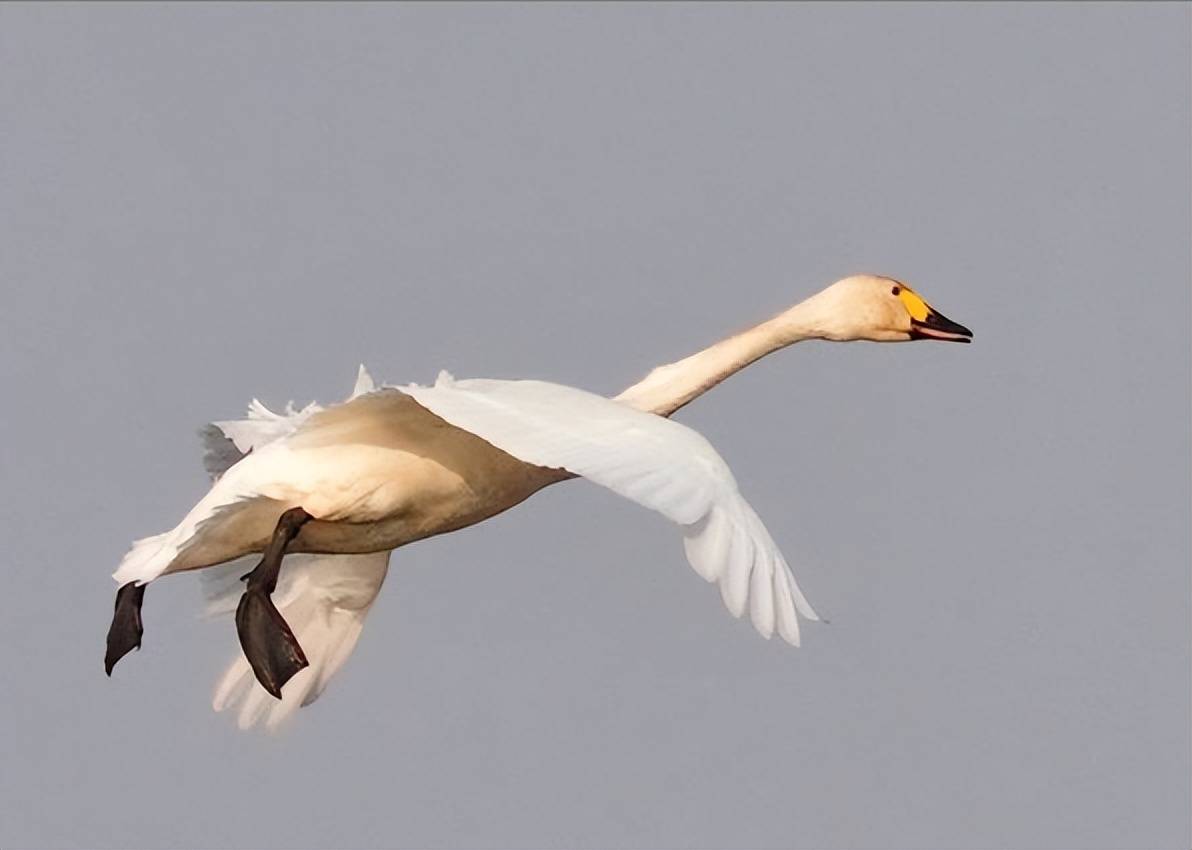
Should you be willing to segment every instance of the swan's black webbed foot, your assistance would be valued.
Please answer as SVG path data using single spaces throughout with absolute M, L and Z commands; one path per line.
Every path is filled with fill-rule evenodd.
M 138 585 L 134 581 L 119 587 L 116 596 L 113 618 L 108 632 L 105 658 L 104 662 L 106 675 L 110 676 L 116 663 L 131 650 L 140 648 L 143 629 L 141 610 L 146 585 Z
M 236 624 L 242 648 L 259 682 L 274 697 L 280 699 L 282 686 L 294 675 L 309 665 L 304 652 L 284 619 L 265 592 L 250 588 L 242 597 L 236 613 Z
M 261 562 L 244 578 L 248 585 L 236 611 L 236 626 L 243 651 L 261 685 L 274 697 L 280 699 L 282 686 L 294 675 L 309 665 L 305 655 L 291 629 L 269 597 L 276 587 L 282 559 L 286 548 L 304 524 L 313 517 L 300 508 L 294 508 L 282 514 Z

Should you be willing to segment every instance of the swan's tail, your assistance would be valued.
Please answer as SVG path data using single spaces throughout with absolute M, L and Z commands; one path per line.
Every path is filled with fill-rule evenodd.
M 192 509 L 175 528 L 161 534 L 135 541 L 112 576 L 120 586 L 132 582 L 146 584 L 165 574 L 228 560 L 243 552 L 242 541 L 268 540 L 280 513 L 291 505 L 246 492 L 224 477 Z
M 155 578 L 163 572 L 177 554 L 177 548 L 174 544 L 175 529 L 163 533 L 134 541 L 129 551 L 124 555 L 112 577 L 121 585 L 133 581 L 143 584 Z
M 314 701 L 354 649 L 367 614 L 387 574 L 389 552 L 360 555 L 289 555 L 283 563 L 278 589 L 273 594 L 273 602 L 291 628 L 310 663 L 283 686 L 281 701 L 272 697 L 260 686 L 243 654 L 239 652 L 216 686 L 213 702 L 214 710 L 237 709 L 239 727 L 248 728 L 260 722 L 272 730 L 297 709 Z M 201 573 L 210 613 L 217 614 L 233 612 L 244 588 L 237 578 L 252 566 L 247 558 Z

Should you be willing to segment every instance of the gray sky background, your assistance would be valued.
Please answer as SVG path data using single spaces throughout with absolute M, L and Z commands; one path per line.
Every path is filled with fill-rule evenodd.
M 1190 846 L 1189 255 L 1189 5 L 676 6 L 22 6 L 0 5 L 0 246 L 4 576 L 0 847 L 415 847 L 1184 848 Z M 196 427 L 238 414 L 254 394 L 271 404 L 343 397 L 362 360 L 384 381 L 430 380 L 444 366 L 461 376 L 540 377 L 608 393 L 847 274 L 868 270 L 900 276 L 977 335 L 974 346 L 804 344 L 758 364 L 680 414 L 719 447 L 831 626 L 808 626 L 801 651 L 758 639 L 686 565 L 676 528 L 583 482 L 554 487 L 493 522 L 401 550 L 354 658 L 322 699 L 279 737 L 243 733 L 208 708 L 212 686 L 235 646 L 231 621 L 203 622 L 193 576 L 156 583 L 146 597 L 146 645 L 106 680 L 100 664 L 114 587 L 108 575 L 132 538 L 169 528 L 205 490 Z

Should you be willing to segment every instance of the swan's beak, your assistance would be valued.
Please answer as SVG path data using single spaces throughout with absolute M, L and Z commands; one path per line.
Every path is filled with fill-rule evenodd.
M 912 318 L 910 335 L 912 340 L 923 339 L 931 339 L 967 343 L 971 343 L 973 335 L 971 331 L 962 325 L 947 318 L 928 306 L 925 318 L 921 320 Z

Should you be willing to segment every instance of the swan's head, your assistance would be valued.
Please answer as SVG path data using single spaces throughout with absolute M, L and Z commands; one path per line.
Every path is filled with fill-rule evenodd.
M 840 280 L 809 300 L 817 336 L 827 339 L 844 341 L 865 340 L 888 342 L 928 339 L 968 343 L 972 338 L 971 331 L 934 310 L 925 300 L 905 284 L 892 278 L 870 275 L 857 275 Z

